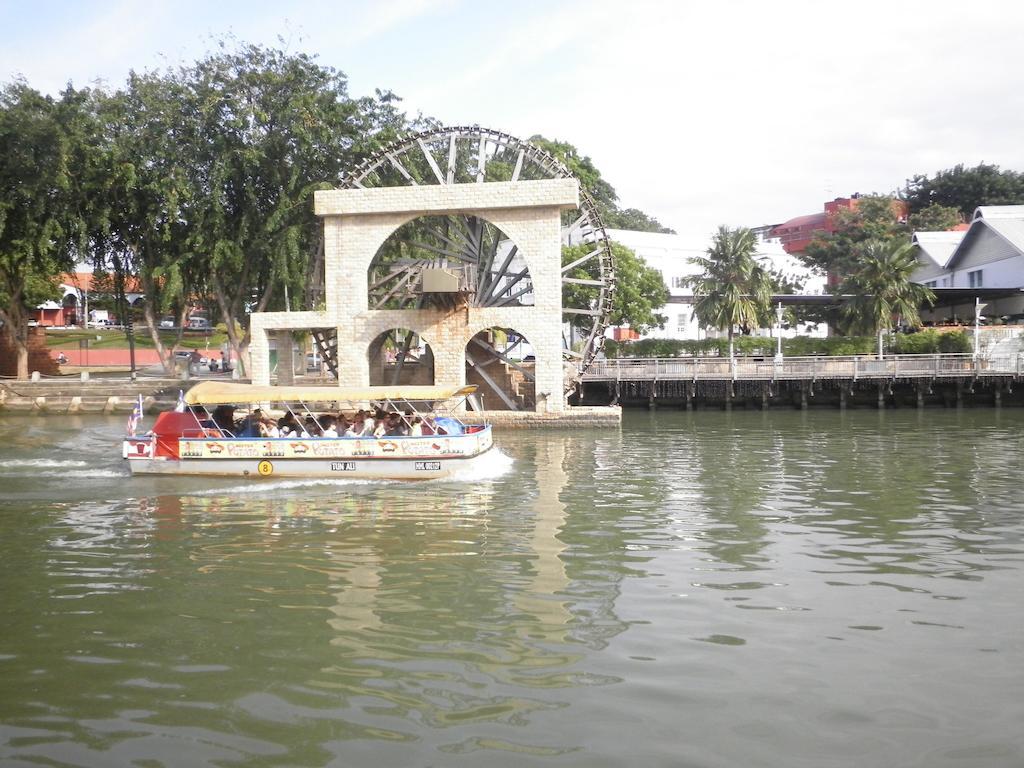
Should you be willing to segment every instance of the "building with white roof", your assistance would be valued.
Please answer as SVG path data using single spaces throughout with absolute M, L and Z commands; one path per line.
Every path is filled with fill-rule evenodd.
M 1024 240 L 1024 205 L 1006 206 L 981 206 L 976 209 L 969 227 L 965 232 L 915 232 L 914 239 L 921 265 L 915 273 L 914 280 L 933 288 L 941 297 L 942 289 L 984 290 L 989 295 L 994 288 L 1009 292 L 1001 298 L 986 297 L 988 306 L 985 312 L 988 316 L 1024 319 Z M 938 310 L 927 318 L 936 319 L 951 313 L 963 319 L 973 317 L 973 308 L 955 307 L 948 311 Z
M 691 263 L 691 258 L 706 255 L 707 245 L 696 244 L 679 235 L 626 230 L 608 229 L 607 234 L 610 239 L 632 250 L 650 267 L 660 272 L 670 294 L 669 303 L 656 311 L 668 318 L 665 327 L 652 329 L 642 338 L 679 339 L 694 339 L 724 336 L 725 332 L 707 331 L 702 328 L 694 315 L 692 290 L 685 280 L 700 273 L 700 269 Z M 787 253 L 778 238 L 766 236 L 770 228 L 760 228 L 754 232 L 759 235 L 757 255 L 765 267 L 780 272 L 801 285 L 803 294 L 819 295 L 827 292 L 825 275 L 815 275 L 794 256 Z M 783 334 L 789 337 L 798 333 L 827 336 L 827 325 L 816 325 L 794 329 L 785 329 Z M 773 329 L 758 329 L 757 335 L 771 336 Z

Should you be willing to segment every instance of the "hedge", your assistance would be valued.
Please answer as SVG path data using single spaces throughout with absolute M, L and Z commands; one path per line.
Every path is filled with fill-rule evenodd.
M 728 356 L 728 338 L 694 340 L 670 339 L 651 339 L 623 342 L 607 339 L 604 346 L 607 358 L 631 357 L 650 358 Z M 964 331 L 939 332 L 934 330 L 923 330 L 915 333 L 889 335 L 886 339 L 886 354 L 901 354 L 963 353 L 972 351 L 972 341 Z M 798 336 L 783 340 L 783 353 L 787 356 L 808 356 L 817 355 L 832 356 L 871 355 L 875 353 L 877 341 L 873 336 L 843 337 L 839 336 L 822 338 Z M 777 342 L 774 338 L 739 336 L 734 339 L 735 353 L 740 356 L 774 356 Z

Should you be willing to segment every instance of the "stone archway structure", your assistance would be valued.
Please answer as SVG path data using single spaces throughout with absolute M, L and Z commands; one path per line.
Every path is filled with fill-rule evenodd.
M 473 335 L 492 327 L 515 328 L 530 339 L 535 357 L 536 411 L 557 413 L 565 409 L 562 334 L 561 212 L 580 207 L 580 185 L 574 177 L 489 183 L 342 189 L 315 192 L 315 214 L 323 219 L 325 248 L 325 309 L 318 311 L 254 313 L 251 319 L 251 345 L 252 381 L 257 384 L 270 384 L 269 334 L 325 328 L 337 329 L 338 386 L 369 385 L 368 346 L 380 334 L 395 327 L 410 329 L 429 342 L 434 355 L 435 385 L 459 387 L 465 383 L 466 347 Z M 368 275 L 370 264 L 386 239 L 402 225 L 423 215 L 475 214 L 493 223 L 519 246 L 533 282 L 534 302 L 533 306 L 479 307 L 371 310 L 368 305 Z

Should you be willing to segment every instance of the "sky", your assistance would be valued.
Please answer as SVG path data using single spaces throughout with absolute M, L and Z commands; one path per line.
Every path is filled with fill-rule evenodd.
M 621 207 L 637 207 L 681 233 L 693 247 L 704 249 L 717 226 L 759 226 L 822 210 L 824 201 L 854 193 L 892 193 L 914 175 L 985 162 L 1024 172 L 1024 3 L 1014 1 L 862 0 L 850 3 L 738 0 L 707 2 L 639 0 L 473 0 L 199 1 L 0 0 L 0 83 L 21 75 L 37 89 L 55 94 L 64 84 L 122 86 L 130 70 L 145 71 L 195 61 L 225 37 L 314 54 L 320 63 L 346 73 L 353 97 L 391 89 L 409 114 L 423 113 L 447 124 L 478 124 L 524 138 L 537 134 L 573 143 L 617 190 Z

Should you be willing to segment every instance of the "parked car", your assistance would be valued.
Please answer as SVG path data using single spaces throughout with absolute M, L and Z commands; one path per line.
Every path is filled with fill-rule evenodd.
M 113 322 L 108 319 L 100 319 L 87 322 L 87 327 L 96 328 L 113 328 L 114 326 Z
M 204 317 L 192 317 L 188 319 L 187 329 L 191 331 L 208 331 L 212 329 L 212 327 L 208 319 Z
M 176 327 L 176 323 L 175 318 L 167 316 L 161 319 L 159 323 L 159 329 L 173 329 Z

